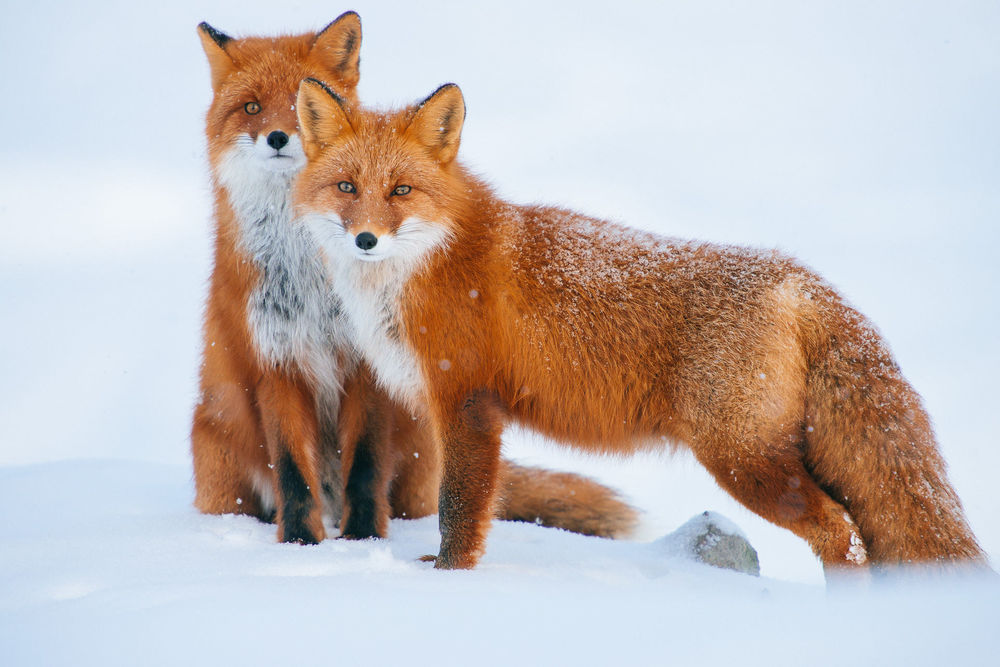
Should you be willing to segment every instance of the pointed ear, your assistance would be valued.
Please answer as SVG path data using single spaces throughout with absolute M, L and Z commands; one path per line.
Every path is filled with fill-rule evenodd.
M 312 78 L 301 81 L 296 103 L 296 107 L 303 146 L 308 159 L 312 159 L 326 146 L 354 132 L 346 112 L 346 102 L 324 83 Z
M 198 33 L 209 62 L 213 88 L 218 88 L 227 75 L 234 69 L 235 65 L 225 49 L 228 43 L 233 41 L 231 37 L 215 29 L 205 22 L 198 24 Z
M 349 11 L 343 14 L 317 33 L 311 52 L 330 71 L 336 75 L 345 88 L 354 89 L 360 80 L 359 59 L 361 40 L 361 21 L 357 12 Z
M 444 165 L 450 162 L 457 156 L 465 114 L 464 98 L 458 86 L 454 84 L 445 84 L 439 88 L 430 96 L 421 102 L 407 130 L 407 134 L 415 139 L 429 150 L 434 158 Z

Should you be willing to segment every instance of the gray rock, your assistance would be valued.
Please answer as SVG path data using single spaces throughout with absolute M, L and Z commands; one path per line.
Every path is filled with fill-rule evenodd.
M 725 517 L 717 513 L 706 511 L 689 520 L 677 530 L 661 540 L 664 546 L 670 551 L 715 567 L 732 570 L 754 576 L 760 576 L 760 567 L 757 552 L 736 525 Z

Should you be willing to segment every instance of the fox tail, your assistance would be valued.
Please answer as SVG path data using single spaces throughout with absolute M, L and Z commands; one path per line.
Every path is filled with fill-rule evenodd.
M 588 535 L 616 539 L 630 536 L 638 522 L 638 511 L 625 502 L 616 491 L 582 475 L 519 465 L 505 460 L 502 465 L 498 482 L 497 519 L 527 522 Z
M 913 565 L 933 568 L 962 566 L 987 567 L 986 558 L 966 520 L 960 500 L 948 480 L 930 420 L 916 391 L 906 382 L 878 333 L 861 315 L 831 294 L 823 303 L 805 338 L 810 370 L 807 382 L 806 461 L 814 476 L 835 500 L 842 502 L 859 527 L 871 564 L 878 569 Z

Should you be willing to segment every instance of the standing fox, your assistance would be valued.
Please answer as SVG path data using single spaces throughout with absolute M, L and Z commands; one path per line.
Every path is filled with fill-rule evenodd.
M 303 81 L 296 104 L 308 163 L 296 185 L 296 212 L 321 242 L 333 282 L 365 359 L 394 398 L 429 415 L 444 448 L 438 568 L 473 568 L 483 553 L 497 479 L 502 428 L 510 420 L 590 451 L 628 453 L 667 442 L 684 444 L 734 498 L 764 518 L 803 537 L 822 561 L 826 573 L 914 563 L 986 563 L 949 481 L 925 411 L 874 328 L 818 276 L 781 254 L 665 239 L 561 209 L 507 204 L 455 160 L 466 109 L 459 87 L 446 84 L 420 104 L 395 113 L 359 112 L 319 81 Z
M 417 517 L 436 512 L 441 472 L 441 452 L 424 422 L 415 420 L 373 386 L 370 373 L 359 364 L 347 338 L 343 307 L 332 292 L 312 239 L 292 226 L 290 199 L 292 181 L 305 162 L 294 107 L 299 81 L 308 76 L 324 76 L 353 105 L 359 76 L 360 18 L 348 11 L 318 33 L 284 37 L 234 39 L 203 23 L 198 31 L 210 65 L 214 94 L 206 128 L 216 201 L 215 259 L 205 316 L 201 398 L 194 412 L 192 438 L 197 508 L 207 513 L 241 513 L 277 522 L 279 541 L 314 543 L 324 538 L 323 511 L 338 517 L 345 537 L 386 536 L 389 516 Z M 608 489 L 582 477 L 504 464 L 504 493 L 496 509 L 502 518 L 526 520 L 584 533 L 611 537 L 626 534 L 636 521 L 636 512 Z

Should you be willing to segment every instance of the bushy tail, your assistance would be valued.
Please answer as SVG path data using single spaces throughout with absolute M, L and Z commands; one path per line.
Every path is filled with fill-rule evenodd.
M 809 369 L 806 391 L 806 462 L 817 481 L 833 498 L 844 505 L 860 529 L 871 564 L 880 569 L 901 565 L 986 566 L 986 557 L 970 529 L 957 494 L 947 479 L 946 468 L 936 443 L 931 424 L 917 392 L 906 382 L 876 330 L 859 314 L 830 292 L 815 300 L 818 306 L 803 335 Z
M 611 538 L 628 537 L 638 522 L 638 512 L 621 499 L 617 492 L 586 477 L 571 473 L 562 473 L 518 465 L 504 460 L 501 465 L 496 516 L 501 519 L 534 523 L 587 535 Z

